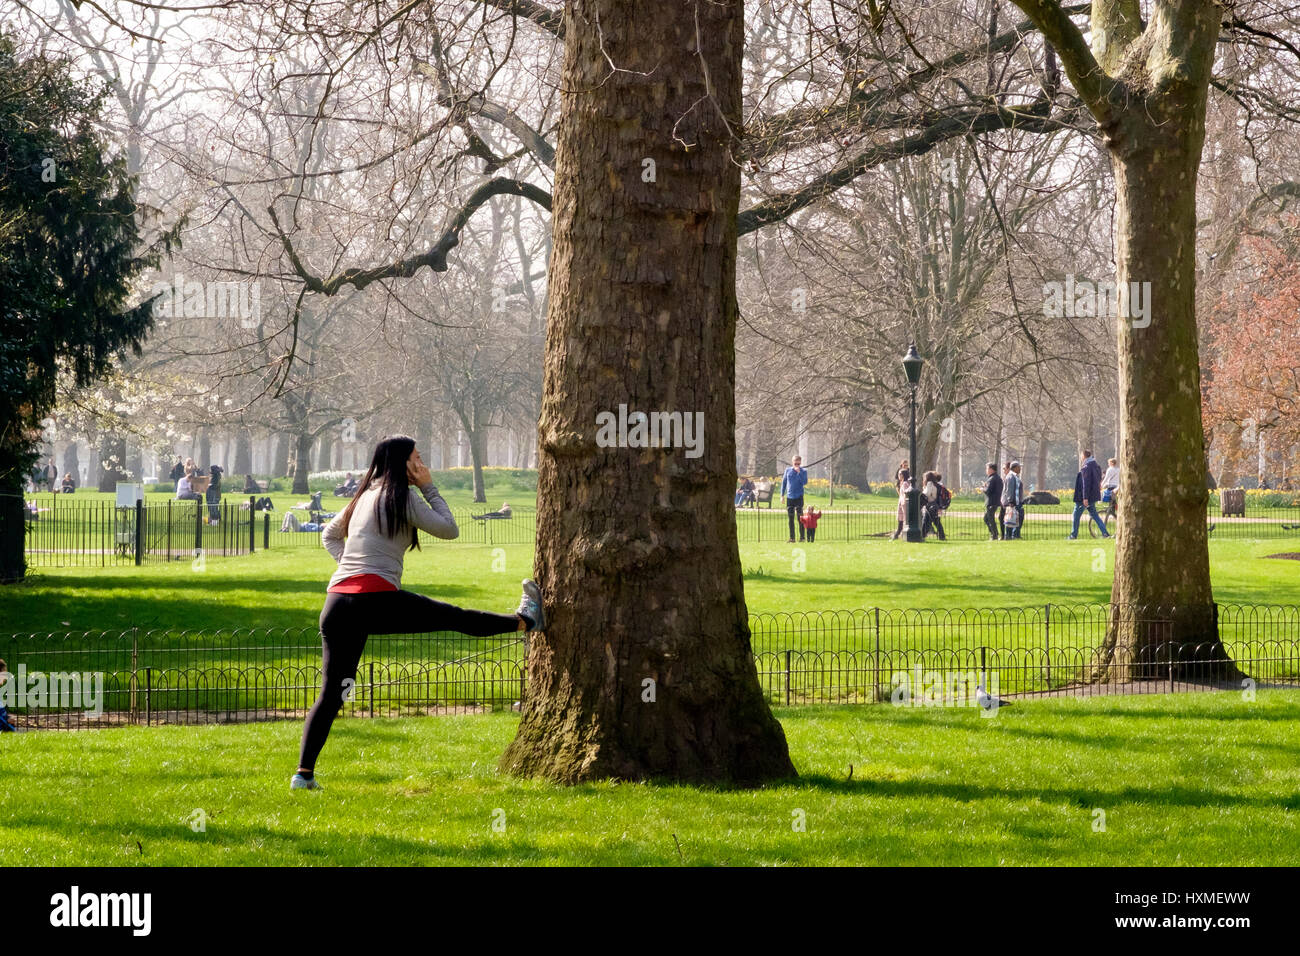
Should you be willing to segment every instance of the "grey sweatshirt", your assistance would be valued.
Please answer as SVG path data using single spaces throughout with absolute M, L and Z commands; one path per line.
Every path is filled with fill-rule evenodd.
M 382 485 L 377 483 L 356 499 L 346 539 L 343 532 L 341 513 L 328 524 L 322 535 L 322 544 L 339 564 L 328 584 L 332 586 L 345 579 L 359 574 L 376 574 L 400 588 L 405 552 L 410 544 L 409 530 L 395 537 L 385 534 L 378 525 L 375 508 Z M 431 482 L 419 488 L 423 496 L 408 494 L 408 514 L 411 525 L 440 538 L 451 539 L 458 537 L 459 530 L 449 508 Z

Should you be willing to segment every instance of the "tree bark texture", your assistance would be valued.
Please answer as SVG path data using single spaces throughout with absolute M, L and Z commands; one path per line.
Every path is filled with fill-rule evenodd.
M 570 783 L 597 778 L 711 781 L 746 785 L 795 776 L 783 731 L 769 710 L 752 660 L 732 498 L 735 481 L 734 392 L 735 272 L 743 3 L 676 3 L 647 8 L 622 0 L 577 0 L 566 7 L 564 97 L 558 142 L 549 307 L 539 448 L 537 577 L 547 595 L 548 631 L 531 639 L 526 700 L 517 736 L 500 761 L 505 771 Z M 703 413 L 702 455 L 688 458 L 683 448 L 599 447 L 596 416 L 627 411 Z

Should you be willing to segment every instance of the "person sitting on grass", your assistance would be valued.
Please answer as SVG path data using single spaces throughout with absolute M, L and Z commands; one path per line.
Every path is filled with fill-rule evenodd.
M 507 502 L 503 502 L 501 509 L 497 511 L 486 513 L 482 515 L 472 516 L 475 520 L 485 520 L 508 519 L 512 518 L 512 511 L 511 507 Z
M 817 524 L 823 513 L 814 507 L 811 504 L 800 518 L 800 522 L 805 530 L 808 544 L 814 542 Z
M 61 490 L 62 493 L 75 493 L 76 489 L 76 482 L 71 473 L 65 473 L 64 477 L 62 481 Z
M 418 531 L 454 540 L 460 532 L 449 508 L 440 495 L 411 437 L 398 435 L 384 438 L 376 447 L 370 465 L 349 505 L 327 525 L 321 541 L 339 566 L 330 579 L 320 620 L 323 680 L 320 694 L 306 718 L 297 773 L 291 778 L 291 790 L 321 788 L 314 775 L 315 765 L 336 717 L 349 695 L 368 637 L 372 634 L 421 634 L 448 630 L 479 637 L 545 630 L 542 592 L 534 580 L 524 579 L 519 607 L 512 615 L 465 609 L 400 589 L 405 551 L 419 548 Z
M 176 500 L 193 500 L 197 501 L 202 500 L 201 496 L 193 490 L 192 473 L 188 470 L 177 480 L 176 493 Z

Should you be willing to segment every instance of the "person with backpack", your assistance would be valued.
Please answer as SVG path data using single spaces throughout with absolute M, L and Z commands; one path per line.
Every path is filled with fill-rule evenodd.
M 922 493 L 924 497 L 923 508 L 922 538 L 926 538 L 932 528 L 942 542 L 946 538 L 941 519 L 941 514 L 951 502 L 951 493 L 942 485 L 942 475 L 931 470 L 923 475 L 923 486 Z
M 1002 501 L 1004 516 L 1004 529 L 1003 540 L 1019 539 L 1023 517 L 1023 503 L 1024 493 L 1023 482 L 1020 475 L 1021 465 L 1019 461 L 1011 461 L 1003 482 Z
M 1096 524 L 1103 539 L 1111 537 L 1098 513 L 1096 506 L 1101 497 L 1102 471 L 1092 454 L 1092 450 L 1084 449 L 1080 455 L 1080 467 L 1076 477 L 1074 493 L 1075 506 L 1073 511 L 1072 530 L 1067 539 L 1072 540 L 1077 539 L 1080 519 L 1085 509 Z

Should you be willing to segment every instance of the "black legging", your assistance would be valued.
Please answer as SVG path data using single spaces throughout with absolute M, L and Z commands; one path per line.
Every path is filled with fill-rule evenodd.
M 1004 528 L 1000 528 L 1002 516 L 999 504 L 986 504 L 984 517 L 984 521 L 989 531 L 991 539 L 997 539 L 1003 536 L 1005 532 Z
M 513 632 L 519 628 L 519 618 L 515 615 L 464 609 L 411 592 L 400 590 L 354 594 L 333 592 L 328 594 L 320 618 L 323 649 L 322 657 L 323 681 L 319 696 L 307 716 L 301 744 L 299 768 L 313 769 L 333 723 L 344 702 L 344 681 L 355 678 L 368 636 L 372 634 L 418 634 L 439 631 L 452 631 L 482 637 Z

